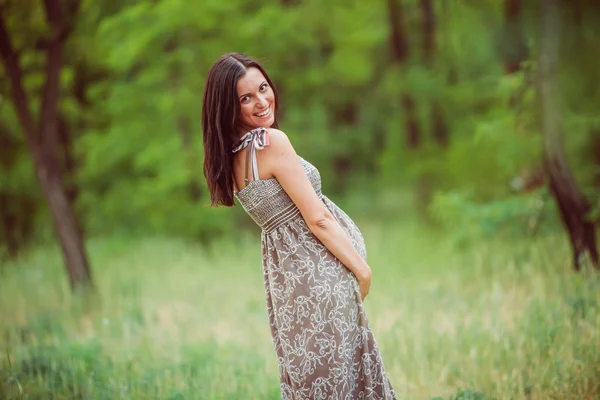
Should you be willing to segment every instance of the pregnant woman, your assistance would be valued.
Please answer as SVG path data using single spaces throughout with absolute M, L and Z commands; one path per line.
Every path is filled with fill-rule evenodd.
M 218 58 L 208 74 L 203 98 L 202 121 L 204 152 L 204 171 L 213 205 L 233 206 L 235 198 L 262 229 L 262 259 L 267 308 L 273 342 L 279 365 L 280 384 L 282 399 L 395 399 L 395 394 L 386 375 L 382 359 L 363 307 L 371 281 L 371 270 L 366 261 L 366 251 L 363 237 L 355 223 L 321 191 L 321 182 L 318 170 L 307 161 L 297 155 L 287 137 L 279 128 L 276 117 L 279 105 L 277 92 L 267 73 L 257 61 L 238 53 L 231 53 Z

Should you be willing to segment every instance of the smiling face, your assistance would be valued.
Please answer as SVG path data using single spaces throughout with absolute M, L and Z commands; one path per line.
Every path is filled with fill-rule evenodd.
M 258 68 L 252 67 L 247 70 L 246 74 L 239 79 L 237 83 L 237 91 L 240 108 L 238 123 L 241 133 L 260 127 L 270 128 L 275 122 L 275 97 L 274 92 L 265 77 Z

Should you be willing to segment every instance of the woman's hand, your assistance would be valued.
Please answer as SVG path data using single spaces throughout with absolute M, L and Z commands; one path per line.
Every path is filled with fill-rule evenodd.
M 369 292 L 370 287 L 371 283 L 372 273 L 370 267 L 369 269 L 362 271 L 361 272 L 361 273 L 357 275 L 357 278 L 361 295 L 361 300 L 364 301 Z

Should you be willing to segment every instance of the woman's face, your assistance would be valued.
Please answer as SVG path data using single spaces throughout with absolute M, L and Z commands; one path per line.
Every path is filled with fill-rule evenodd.
M 240 103 L 239 128 L 245 132 L 259 127 L 263 127 L 267 128 L 273 125 L 275 121 L 275 98 L 274 93 L 264 76 L 258 68 L 252 67 L 247 70 L 246 74 L 239 79 L 237 83 L 237 88 L 238 100 Z

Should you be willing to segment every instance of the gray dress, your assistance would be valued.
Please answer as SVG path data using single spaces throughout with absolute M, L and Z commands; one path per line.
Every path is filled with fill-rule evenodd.
M 234 194 L 244 209 L 262 229 L 262 259 L 267 308 L 274 347 L 278 360 L 282 399 L 395 399 L 395 394 L 386 375 L 383 362 L 364 310 L 356 277 L 321 242 L 310 230 L 298 209 L 275 178 L 259 180 L 255 152 L 269 143 L 266 131 L 259 129 L 247 133 L 234 151 L 246 151 L 246 186 Z M 363 236 L 354 222 L 337 206 L 322 193 L 320 175 L 317 169 L 307 161 L 299 158 L 316 193 L 348 235 L 359 254 L 366 259 L 366 251 Z M 248 182 L 248 171 L 255 179 Z

